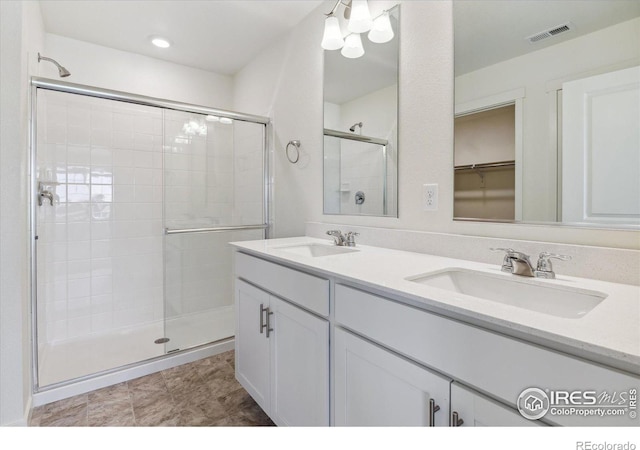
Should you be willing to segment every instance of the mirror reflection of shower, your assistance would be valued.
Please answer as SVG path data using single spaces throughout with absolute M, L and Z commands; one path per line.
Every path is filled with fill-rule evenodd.
M 71 74 L 66 68 L 61 65 L 56 61 L 54 59 L 43 56 L 41 56 L 39 52 L 38 55 L 38 63 L 42 60 L 48 61 L 53 63 L 58 68 L 59 76 L 63 78 L 66 77 L 70 76 Z
M 362 135 L 362 130 L 363 122 L 360 122 L 356 123 L 348 129 L 352 132 L 356 132 L 356 128 L 359 128 L 359 134 Z

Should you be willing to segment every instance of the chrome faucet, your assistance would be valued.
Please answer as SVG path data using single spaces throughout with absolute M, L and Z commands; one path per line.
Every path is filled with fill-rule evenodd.
M 43 198 L 48 199 L 52 207 L 54 204 L 54 200 L 57 196 L 51 191 L 45 188 L 45 186 L 54 186 L 60 184 L 57 182 L 50 181 L 52 182 L 38 182 L 38 205 L 41 206 L 43 205 Z
M 43 206 L 43 198 L 45 198 L 49 200 L 51 206 L 53 206 L 54 199 L 53 195 L 50 191 L 46 190 L 44 190 L 39 193 L 38 202 L 39 206 Z
M 340 246 L 356 247 L 355 239 L 355 236 L 359 236 L 359 233 L 350 231 L 345 235 L 339 230 L 330 230 L 325 233 L 331 236 L 334 238 L 335 245 Z
M 346 239 L 345 237 L 340 230 L 330 230 L 326 232 L 326 234 L 331 236 L 334 238 L 334 242 L 336 246 L 345 246 L 346 244 Z
M 521 252 L 518 252 L 510 248 L 491 248 L 492 251 L 503 251 L 505 254 L 502 265 L 501 270 L 505 272 L 523 276 L 532 277 L 534 276 L 534 269 L 529 256 Z
M 517 275 L 531 277 L 535 277 L 551 279 L 555 278 L 555 274 L 552 269 L 552 265 L 550 259 L 570 260 L 572 258 L 567 255 L 561 255 L 544 252 L 540 253 L 535 270 L 528 255 L 510 248 L 491 248 L 492 251 L 501 251 L 505 253 L 501 269 L 501 271 Z

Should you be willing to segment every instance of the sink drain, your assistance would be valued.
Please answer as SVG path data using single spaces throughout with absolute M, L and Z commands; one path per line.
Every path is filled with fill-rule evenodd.
M 154 341 L 155 344 L 163 344 L 169 342 L 170 340 L 169 338 L 163 337 L 164 338 L 159 338 Z

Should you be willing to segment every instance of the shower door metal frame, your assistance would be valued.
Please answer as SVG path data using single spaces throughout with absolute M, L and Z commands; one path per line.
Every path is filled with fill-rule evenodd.
M 358 142 L 369 143 L 381 146 L 383 162 L 383 182 L 382 193 L 383 211 L 382 216 L 388 216 L 388 166 L 388 153 L 387 148 L 389 144 L 388 140 L 372 137 L 343 132 L 338 130 L 324 128 L 323 132 L 323 136 L 335 137 L 340 139 L 344 139 Z M 374 214 L 360 214 L 364 216 Z M 340 148 L 340 153 L 342 152 L 342 148 Z
M 80 381 L 119 371 L 125 368 L 134 367 L 141 363 L 164 359 L 166 355 L 147 359 L 130 364 L 98 372 L 49 385 L 45 388 L 40 387 L 38 371 L 37 286 L 37 194 L 37 90 L 42 89 L 134 104 L 191 113 L 210 115 L 264 125 L 263 149 L 263 223 L 259 224 L 188 229 L 164 229 L 165 234 L 235 231 L 262 229 L 264 239 L 270 238 L 270 212 L 271 192 L 270 177 L 271 169 L 269 161 L 271 123 L 268 117 L 241 113 L 198 105 L 151 97 L 39 77 L 31 77 L 29 96 L 29 159 L 28 170 L 30 205 L 29 210 L 30 291 L 31 341 L 32 392 L 37 393 L 64 386 Z M 173 354 L 190 351 L 197 346 L 170 353 Z

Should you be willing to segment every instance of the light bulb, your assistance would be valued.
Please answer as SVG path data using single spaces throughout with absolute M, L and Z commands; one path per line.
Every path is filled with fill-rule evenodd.
M 331 15 L 326 18 L 324 32 L 321 45 L 325 50 L 336 50 L 342 48 L 344 44 L 344 40 L 341 32 L 339 22 L 337 17 Z
M 219 117 L 211 115 L 207 115 L 206 117 L 206 121 L 213 122 L 217 122 L 221 119 Z
M 352 0 L 350 18 L 348 24 L 348 30 L 353 33 L 361 33 L 369 31 L 372 25 L 372 22 L 367 0 Z
M 171 42 L 168 40 L 162 37 L 158 36 L 152 36 L 149 38 L 154 46 L 161 48 L 167 48 L 171 46 Z
M 347 58 L 356 58 L 360 57 L 364 54 L 364 50 L 361 39 L 360 34 L 355 33 L 347 36 L 345 40 L 345 44 L 341 52 L 342 55 Z
M 223 124 L 229 124 L 233 123 L 233 120 L 229 118 L 223 117 L 221 118 L 220 119 L 220 123 Z
M 391 24 L 388 11 L 385 11 L 373 21 L 372 29 L 368 34 L 369 40 L 375 43 L 385 43 L 390 41 L 394 38 L 394 33 Z

